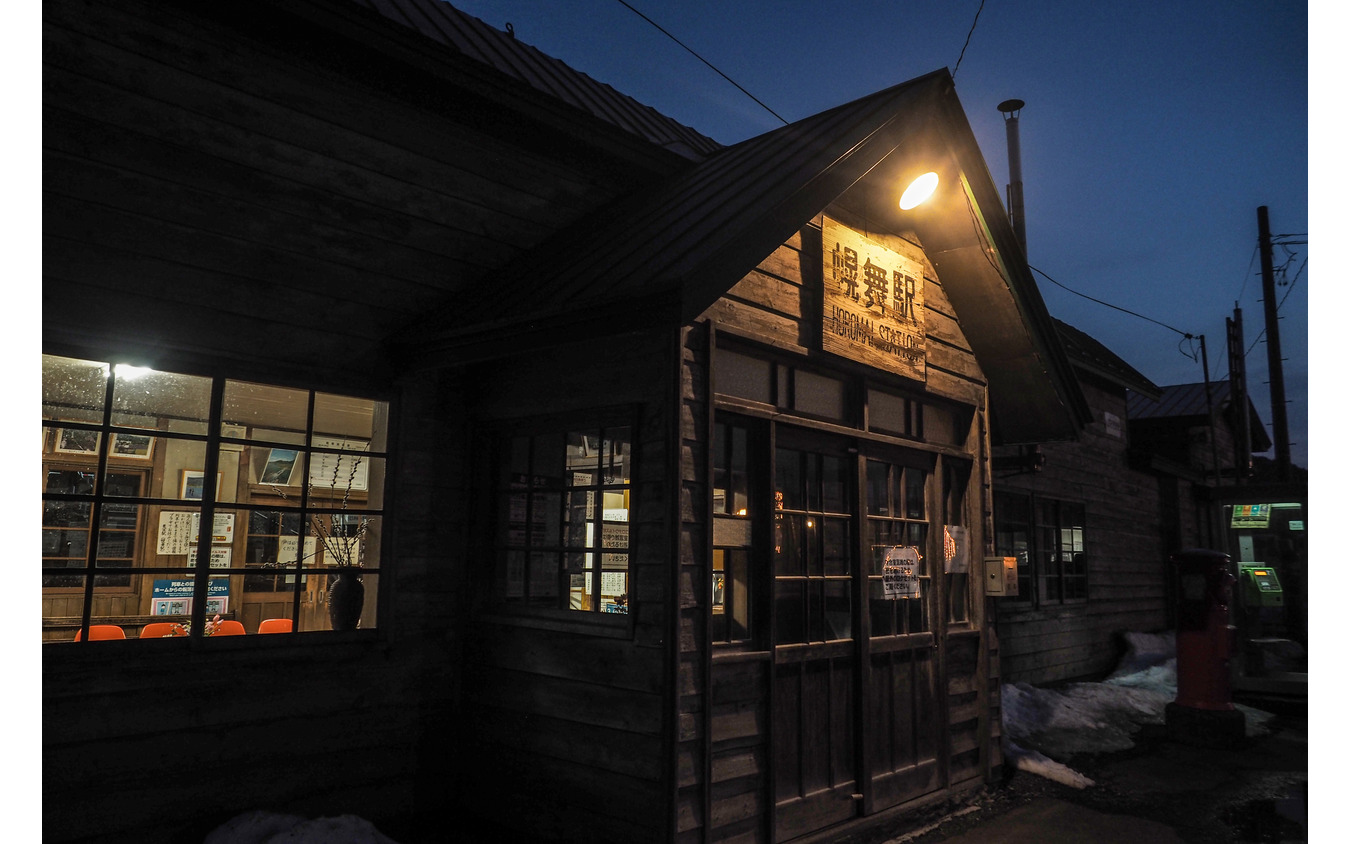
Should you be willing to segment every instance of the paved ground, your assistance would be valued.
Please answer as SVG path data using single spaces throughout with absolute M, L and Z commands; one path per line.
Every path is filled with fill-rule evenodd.
M 1280 705 L 1266 735 L 1250 738 L 1230 749 L 1215 749 L 1181 743 L 1168 737 L 1165 727 L 1145 727 L 1136 737 L 1136 746 L 1128 750 L 1059 760 L 1095 781 L 1095 786 L 1078 790 L 1026 772 L 1012 771 L 1003 783 L 985 789 L 962 807 L 946 807 L 944 817 L 918 819 L 904 828 L 878 829 L 861 836 L 840 839 L 840 844 L 1025 844 L 1063 841 L 1078 844 L 1247 844 L 1308 841 L 1308 753 L 1306 705 Z

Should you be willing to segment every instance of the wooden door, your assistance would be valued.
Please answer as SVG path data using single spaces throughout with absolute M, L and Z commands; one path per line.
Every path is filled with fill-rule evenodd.
M 774 674 L 773 678 L 774 840 L 785 841 L 851 818 L 858 813 L 855 704 L 857 657 L 854 614 L 857 570 L 855 532 L 856 473 L 847 454 L 780 446 L 775 452 L 775 545 L 773 557 Z
M 938 761 L 941 733 L 938 702 L 934 620 L 937 604 L 935 568 L 928 555 L 928 495 L 931 466 L 922 459 L 867 459 L 863 461 L 865 509 L 864 558 L 869 562 L 866 577 L 866 653 L 860 684 L 863 690 L 863 766 L 865 773 L 866 813 L 878 811 L 937 789 L 941 785 Z M 887 585 L 888 567 L 893 580 Z

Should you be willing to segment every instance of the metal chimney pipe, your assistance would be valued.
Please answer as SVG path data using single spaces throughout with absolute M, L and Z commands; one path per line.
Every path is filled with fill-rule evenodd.
M 1027 248 L 1023 201 L 1023 190 L 1020 155 L 1020 143 L 1018 123 L 1020 111 L 1026 103 L 1019 99 L 1009 99 L 999 104 L 997 109 L 1004 114 L 1008 148 L 1009 184 L 1007 188 L 1007 208 L 1014 233 L 1026 258 Z

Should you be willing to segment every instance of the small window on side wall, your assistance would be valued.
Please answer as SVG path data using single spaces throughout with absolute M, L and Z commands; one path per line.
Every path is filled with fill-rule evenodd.
M 632 427 L 626 424 L 598 423 L 532 427 L 504 434 L 500 442 L 500 465 L 497 473 L 494 604 L 510 608 L 627 615 L 630 595 L 630 526 L 632 471 Z

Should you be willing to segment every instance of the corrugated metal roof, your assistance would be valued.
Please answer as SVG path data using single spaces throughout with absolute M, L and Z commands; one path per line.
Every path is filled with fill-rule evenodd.
M 496 290 L 486 291 L 475 300 L 464 296 L 453 304 L 440 328 L 443 336 L 479 332 L 494 323 L 556 318 L 559 313 L 584 311 L 605 302 L 663 294 L 683 305 L 683 322 L 695 318 L 763 258 L 867 172 L 900 141 L 896 135 L 878 139 L 879 129 L 898 122 L 898 115 L 925 112 L 920 103 L 935 97 L 942 80 L 932 75 L 894 87 L 729 147 L 673 178 L 657 191 L 635 196 L 565 234 L 561 243 L 543 245 L 500 273 L 493 286 L 520 291 L 506 317 Z M 885 148 L 860 154 L 873 139 Z M 734 261 L 727 251 L 746 257 Z
M 1205 382 L 1164 386 L 1157 400 L 1132 392 L 1127 395 L 1127 415 L 1130 421 L 1200 419 L 1207 417 L 1208 411 Z M 1211 381 L 1209 386 L 1212 403 L 1217 414 L 1233 421 L 1232 394 L 1230 381 Z M 1247 409 L 1254 451 L 1261 452 L 1269 448 L 1272 442 L 1257 410 L 1248 398 Z
M 977 327 L 966 332 L 991 386 L 991 400 L 1007 443 L 1071 439 L 1090 414 L 988 173 L 945 68 L 726 148 L 670 178 L 658 188 L 638 195 L 568 229 L 495 274 L 491 286 L 458 298 L 397 339 L 423 365 L 454 361 L 476 348 L 547 331 L 582 333 L 674 326 L 693 321 L 765 257 L 845 194 L 867 205 L 879 220 L 896 216 L 894 187 L 901 172 L 919 162 L 944 169 L 953 188 L 909 220 L 924 243 L 939 245 L 929 253 L 959 314 Z
M 692 160 L 697 160 L 722 148 L 721 144 L 555 59 L 441 0 L 351 0 L 466 56 L 489 65 L 498 71 L 554 98 L 583 110 L 615 126 Z
M 1127 399 L 1127 412 L 1130 419 L 1148 419 L 1205 416 L 1209 413 L 1206 395 L 1206 383 L 1198 383 L 1164 386 L 1157 400 L 1132 392 Z M 1230 386 L 1228 381 L 1216 381 L 1209 384 L 1211 401 L 1216 410 L 1229 402 Z
M 1082 331 L 1055 318 L 1055 325 L 1066 352 L 1073 363 L 1145 396 L 1160 397 L 1161 389 L 1094 338 Z

